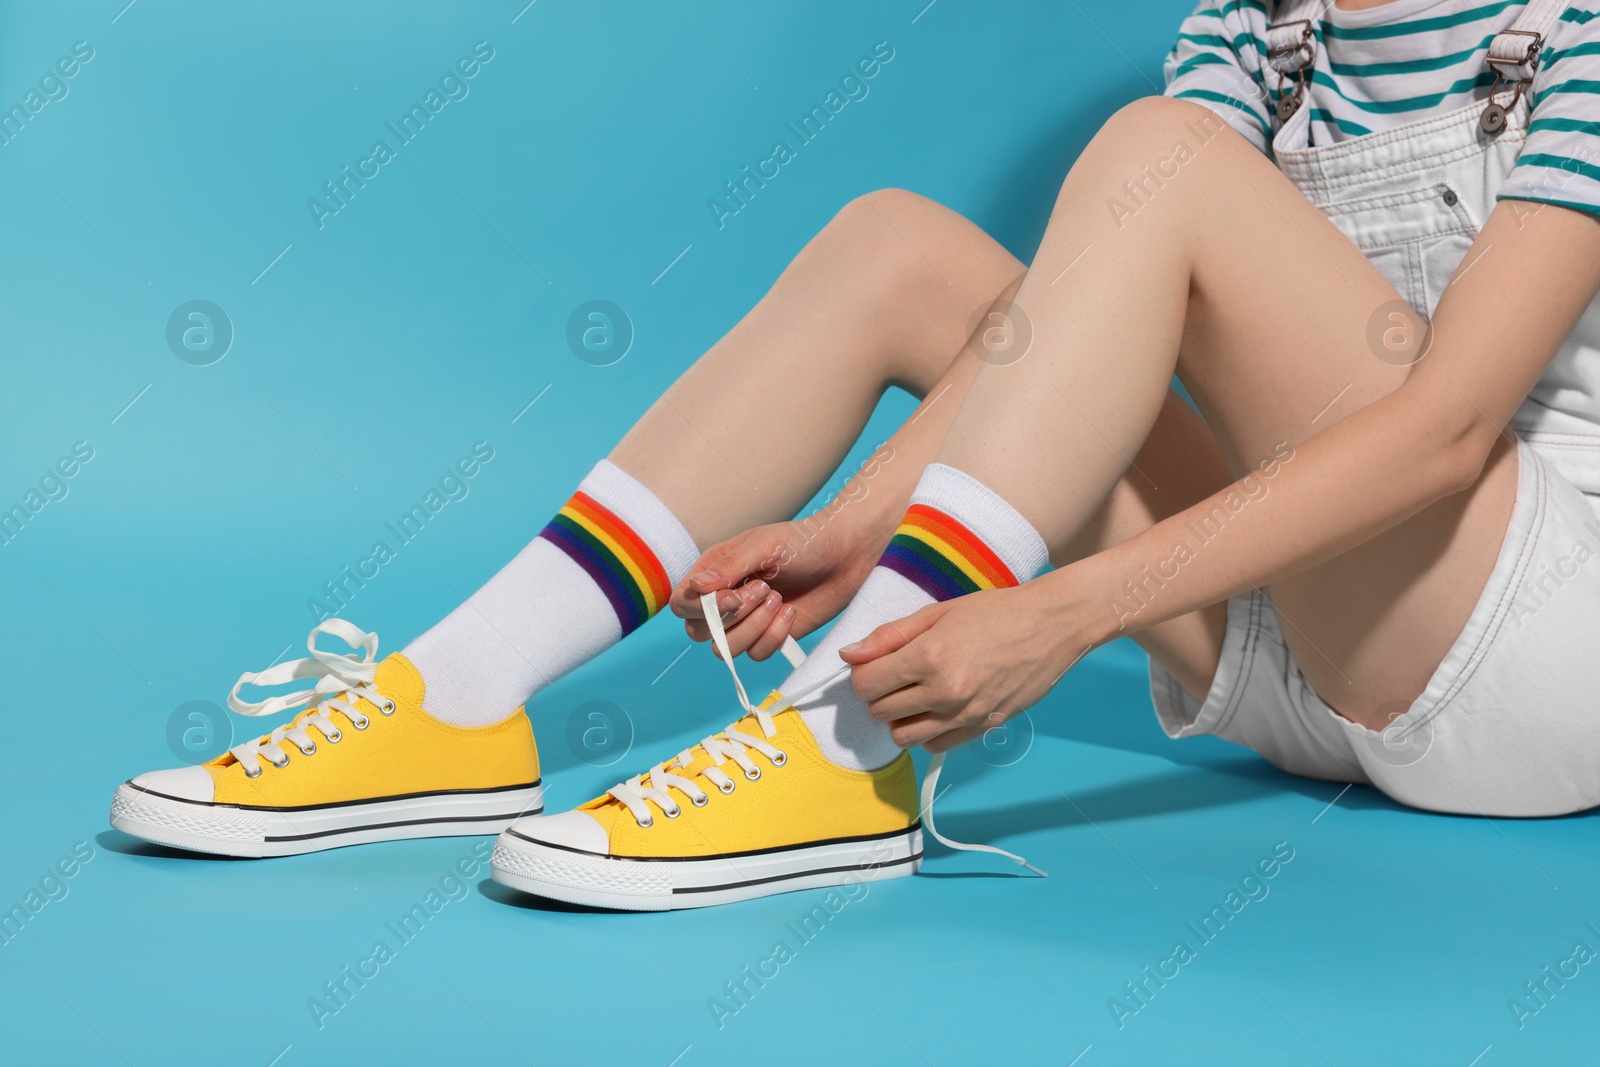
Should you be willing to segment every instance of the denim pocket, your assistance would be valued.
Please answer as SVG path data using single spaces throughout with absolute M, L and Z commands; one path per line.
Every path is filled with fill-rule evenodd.
M 1428 319 L 1450 277 L 1476 237 L 1478 226 L 1461 200 L 1447 185 L 1429 184 L 1409 191 L 1333 202 L 1321 206 L 1323 213 L 1335 224 L 1423 318 Z

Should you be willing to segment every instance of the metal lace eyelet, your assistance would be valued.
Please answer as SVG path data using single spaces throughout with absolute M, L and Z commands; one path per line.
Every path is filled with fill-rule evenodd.
M 301 753 L 308 756 L 314 754 L 317 750 L 315 742 L 312 742 L 309 748 L 300 748 Z
M 281 762 L 269 760 L 275 768 L 282 769 L 286 767 L 290 761 L 286 753 L 284 758 Z
M 338 743 L 342 738 L 342 732 L 335 730 L 333 733 L 325 735 L 327 739 L 330 743 Z
M 691 803 L 696 807 L 704 807 L 709 801 L 709 795 L 703 794 L 696 798 L 691 798 Z
M 647 817 L 645 820 L 641 821 L 636 820 L 638 827 L 647 829 L 654 825 L 654 821 L 653 817 Z
M 669 810 L 664 809 L 663 814 L 669 819 L 677 819 L 682 813 L 681 806 L 675 806 Z
M 780 750 L 775 753 L 771 758 L 772 765 L 776 767 L 783 767 L 787 762 L 787 757 L 786 753 Z
M 359 731 L 363 731 L 367 729 L 370 724 L 370 718 L 364 717 L 352 725 Z
M 387 700 L 386 706 L 379 709 L 381 714 L 387 716 L 393 714 L 396 708 L 396 703 L 392 700 Z
M 719 784 L 718 787 L 719 791 L 725 795 L 733 793 L 735 789 L 735 784 L 731 779 L 724 784 Z
M 259 778 L 263 772 L 263 769 L 258 765 L 253 774 L 248 768 L 244 772 L 248 778 Z
M 744 773 L 747 780 L 754 781 L 759 780 L 763 774 L 758 767 Z

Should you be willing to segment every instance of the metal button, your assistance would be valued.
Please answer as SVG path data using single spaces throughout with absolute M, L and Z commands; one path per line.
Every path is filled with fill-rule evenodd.
M 1448 206 L 1455 206 L 1458 202 L 1458 194 L 1452 189 L 1447 187 L 1442 190 L 1442 198 L 1444 203 Z

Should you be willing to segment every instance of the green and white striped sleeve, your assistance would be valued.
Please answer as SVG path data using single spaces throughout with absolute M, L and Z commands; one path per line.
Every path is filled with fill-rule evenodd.
M 1528 136 L 1514 168 L 1500 192 L 1499 198 L 1541 201 L 1600 215 L 1600 2 L 1589 0 L 1569 5 L 1552 28 L 1533 85 L 1533 104 Z
M 1263 152 L 1267 151 L 1271 132 L 1267 93 L 1260 71 L 1265 48 L 1260 36 L 1266 24 L 1266 12 L 1261 0 L 1203 0 L 1183 23 L 1177 40 L 1165 61 L 1164 70 L 1166 96 L 1190 100 L 1212 109 Z

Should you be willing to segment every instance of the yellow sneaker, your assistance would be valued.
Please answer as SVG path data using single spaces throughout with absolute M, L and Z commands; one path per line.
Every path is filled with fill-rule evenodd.
M 915 874 L 923 857 L 914 768 L 908 753 L 875 772 L 840 768 L 825 757 L 797 711 L 766 712 L 780 697 L 775 692 L 755 712 L 677 757 L 569 812 L 520 820 L 501 834 L 492 857 L 493 879 L 518 890 L 571 903 L 629 910 L 664 910 L 707 906 L 789 891 L 880 880 Z
M 872 772 L 842 768 L 825 757 L 793 704 L 847 674 L 848 666 L 786 697 L 774 691 L 759 707 L 752 704 L 738 675 L 713 592 L 700 599 L 713 643 L 729 671 L 745 717 L 678 756 L 568 812 L 520 820 L 502 832 L 492 855 L 492 879 L 520 891 L 572 903 L 625 910 L 667 910 L 708 906 L 798 890 L 877 881 L 916 874 L 923 858 L 922 827 L 948 848 L 999 855 L 1043 877 L 1045 873 L 1017 855 L 991 845 L 956 842 L 939 833 L 932 814 L 944 754 L 933 755 L 921 787 L 920 810 L 915 771 L 908 752 Z M 781 651 L 796 668 L 805 655 L 791 637 Z
M 873 772 L 846 769 L 826 758 L 792 702 L 832 682 L 842 671 L 786 698 L 774 691 L 759 707 L 752 705 L 735 667 L 713 593 L 701 598 L 713 641 L 730 671 L 745 718 L 688 750 L 569 812 L 520 820 L 501 834 L 492 856 L 492 878 L 517 890 L 572 903 L 628 910 L 664 910 L 708 906 L 790 891 L 903 877 L 918 871 L 923 853 L 915 770 L 907 752 Z M 795 666 L 805 657 L 792 639 L 785 642 L 783 654 Z
M 468 728 L 444 723 L 421 711 L 425 683 L 412 663 L 399 653 L 376 662 L 377 637 L 335 618 L 317 626 L 307 643 L 313 656 L 242 676 L 229 698 L 229 707 L 245 715 L 265 715 L 303 705 L 306 710 L 265 736 L 238 746 L 207 764 L 141 774 L 118 788 L 111 807 L 112 827 L 156 844 L 221 855 L 255 857 L 292 855 L 360 843 L 418 837 L 496 834 L 521 817 L 542 811 L 539 760 L 530 724 L 522 708 L 497 725 Z M 315 678 L 315 687 L 252 704 L 238 698 L 244 684 L 267 686 Z M 316 649 L 322 632 L 339 637 L 364 654 L 342 655 Z

